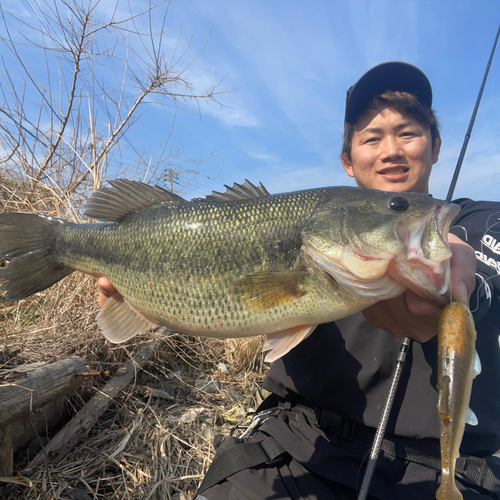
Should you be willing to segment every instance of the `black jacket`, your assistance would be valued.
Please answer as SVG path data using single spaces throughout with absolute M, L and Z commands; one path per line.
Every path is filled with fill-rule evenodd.
M 274 363 L 264 383 L 265 388 L 282 397 L 292 395 L 306 401 L 313 406 L 319 406 L 361 424 L 376 428 L 387 395 L 401 340 L 369 325 L 362 314 L 358 313 L 342 320 L 318 326 L 312 335 L 281 359 Z M 461 449 L 462 453 L 483 456 L 491 455 L 500 448 L 500 210 L 500 203 L 460 199 L 455 202 L 463 208 L 453 223 L 451 231 L 475 248 L 478 265 L 475 290 L 470 302 L 478 334 L 477 349 L 482 365 L 482 373 L 474 380 L 470 405 L 478 419 L 478 426 L 467 425 Z M 387 429 L 388 433 L 419 440 L 424 439 L 439 440 L 439 423 L 436 410 L 437 400 L 437 338 L 424 344 L 414 343 L 406 361 Z M 311 444 L 305 433 L 295 426 L 292 432 L 295 449 L 302 439 L 306 447 Z M 339 482 L 349 482 L 344 472 Z M 401 472 L 399 480 L 404 481 L 405 474 Z M 359 462 L 352 467 L 359 469 Z M 283 434 L 276 428 L 276 434 Z M 265 432 L 273 434 L 272 429 Z

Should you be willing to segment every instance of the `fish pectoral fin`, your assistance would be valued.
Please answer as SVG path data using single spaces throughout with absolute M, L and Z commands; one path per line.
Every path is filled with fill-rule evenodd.
M 303 325 L 291 328 L 267 335 L 267 339 L 262 350 L 271 350 L 266 356 L 264 361 L 271 362 L 275 361 L 287 353 L 306 338 L 313 332 L 317 325 Z
M 104 336 L 112 343 L 122 343 L 138 335 L 146 332 L 154 326 L 146 317 L 129 304 L 121 297 L 112 296 L 106 300 L 103 306 L 97 316 L 97 322 Z
M 473 426 L 477 426 L 478 425 L 478 421 L 477 417 L 470 407 L 469 406 L 467 413 L 466 419 L 466 423 Z
M 481 373 L 482 367 L 480 359 L 476 349 L 474 359 L 473 374 L 473 378 L 474 378 Z
M 234 294 L 247 306 L 257 312 L 262 312 L 272 309 L 278 308 L 303 296 L 305 292 L 300 289 L 300 285 L 306 275 L 306 272 L 300 271 L 287 271 L 283 272 L 261 272 L 245 276 L 236 281 L 234 287 Z

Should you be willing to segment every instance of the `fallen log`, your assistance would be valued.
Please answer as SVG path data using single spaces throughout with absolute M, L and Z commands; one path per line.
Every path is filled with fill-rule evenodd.
M 28 376 L 11 382 L 7 381 L 0 384 L 0 477 L 11 477 L 13 473 L 13 455 L 14 449 L 13 440 L 18 438 L 18 431 L 28 424 L 31 417 L 38 408 L 46 406 L 50 403 L 73 391 L 82 383 L 83 379 L 75 374 L 87 372 L 87 367 L 80 357 L 72 357 L 50 364 L 43 364 L 37 363 L 35 369 L 30 370 L 30 365 L 23 366 L 12 370 L 12 372 L 21 371 Z
M 7 424 L 7 426 L 0 428 L 0 477 L 9 477 L 13 475 L 13 450 L 11 432 L 11 426 Z
M 82 373 L 88 370 L 83 360 L 76 356 L 38 367 L 34 371 L 27 371 L 27 377 L 13 382 L 5 382 L 0 385 L 0 429 L 5 426 L 27 415 L 35 409 L 45 405 L 49 402 L 73 391 L 83 382 L 82 378 L 75 375 L 77 373 Z
M 119 393 L 127 387 L 140 369 L 149 361 L 154 353 L 159 347 L 163 340 L 157 340 L 152 343 L 141 347 L 135 356 L 125 363 L 100 391 L 96 393 L 76 415 L 54 437 L 30 463 L 30 468 L 39 466 L 46 460 L 56 464 L 60 462 L 77 444 L 87 436 L 91 429 Z

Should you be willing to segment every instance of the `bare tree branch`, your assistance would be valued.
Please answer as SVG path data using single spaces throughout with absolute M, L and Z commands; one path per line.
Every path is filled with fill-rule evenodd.
M 22 7 L 30 11 L 30 16 L 15 16 L 0 9 L 0 21 L 5 26 L 0 41 L 7 50 L 1 60 L 0 75 L 0 176 L 16 177 L 33 186 L 38 184 L 62 204 L 71 203 L 65 210 L 72 217 L 82 204 L 73 205 L 76 193 L 85 194 L 98 188 L 111 168 L 126 175 L 166 182 L 173 188 L 182 176 L 191 177 L 199 172 L 198 167 L 208 159 L 189 159 L 182 146 L 169 146 L 178 103 L 209 101 L 219 104 L 218 97 L 226 92 L 221 86 L 223 79 L 201 92 L 196 92 L 188 74 L 205 49 L 208 37 L 199 52 L 190 58 L 192 41 L 183 44 L 180 33 L 174 48 L 165 53 L 168 19 L 169 1 L 150 2 L 138 12 L 130 11 L 123 15 L 119 0 L 112 6 L 108 17 L 100 0 L 50 0 L 21 0 Z M 171 107 L 168 134 L 161 144 L 139 152 L 126 135 L 141 119 L 141 110 L 146 102 Z M 45 63 L 45 72 L 39 66 L 28 63 L 37 52 Z

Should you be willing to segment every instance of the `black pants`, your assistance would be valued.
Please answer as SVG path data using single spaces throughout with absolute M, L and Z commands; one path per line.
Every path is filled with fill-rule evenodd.
M 281 499 L 292 500 L 356 500 L 357 495 L 356 491 L 343 485 L 328 480 L 310 472 L 287 453 L 269 464 L 263 464 L 249 469 L 245 469 L 232 475 L 225 480 L 209 488 L 197 496 L 194 500 L 277 500 Z M 231 446 L 232 442 L 226 442 L 219 448 L 218 454 Z M 251 440 L 263 440 L 266 436 L 259 432 Z
M 313 442 L 312 449 L 297 460 L 290 453 L 285 452 L 270 462 L 245 468 L 206 488 L 200 490 L 195 500 L 356 500 L 363 477 L 369 446 L 362 443 L 346 442 L 342 439 L 322 440 L 311 440 L 314 433 L 320 432 L 314 424 L 310 424 L 303 416 L 292 411 L 282 413 L 276 418 L 269 419 L 247 442 L 261 442 L 270 436 L 277 438 L 283 448 L 297 456 Z M 409 462 L 382 454 L 377 465 L 370 492 L 369 500 L 434 500 L 438 484 L 438 473 L 434 470 L 415 463 Z M 499 498 L 493 494 L 480 494 L 457 481 L 457 485 L 465 500 L 473 500 Z M 217 457 L 223 453 L 232 457 L 231 449 L 241 445 L 233 439 L 229 439 L 221 445 L 214 460 L 216 465 Z M 358 459 L 353 459 L 353 454 L 347 454 L 339 460 L 332 460 L 332 455 L 342 453 L 345 447 L 357 449 Z M 295 423 L 295 434 L 286 441 L 284 431 L 290 429 L 290 420 Z

